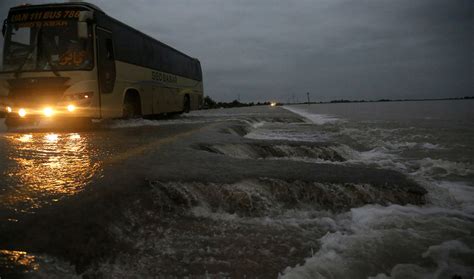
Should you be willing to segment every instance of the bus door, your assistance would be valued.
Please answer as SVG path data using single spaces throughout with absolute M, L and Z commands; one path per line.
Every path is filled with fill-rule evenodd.
M 114 88 L 116 76 L 115 57 L 112 36 L 111 32 L 101 28 L 97 26 L 96 30 L 97 46 L 97 55 L 98 77 L 99 88 L 101 104 L 101 117 L 105 116 L 102 110 L 107 108 L 110 104 L 108 104 L 107 99 L 113 98 L 112 93 Z

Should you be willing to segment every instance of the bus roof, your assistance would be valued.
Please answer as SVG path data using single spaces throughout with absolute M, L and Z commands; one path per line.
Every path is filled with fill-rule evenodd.
M 113 20 L 132 29 L 136 32 L 140 33 L 140 34 L 149 38 L 169 48 L 189 58 L 199 61 L 197 58 L 188 55 L 162 42 L 136 29 L 114 18 L 107 14 L 101 9 L 97 6 L 93 4 L 85 2 L 66 2 L 62 3 L 57 3 L 37 4 L 33 5 L 29 4 L 23 4 L 19 6 L 12 7 L 9 11 L 14 11 L 23 9 L 56 7 L 65 6 L 81 7 L 86 8 L 92 11 L 98 12 L 98 13 L 108 17 Z

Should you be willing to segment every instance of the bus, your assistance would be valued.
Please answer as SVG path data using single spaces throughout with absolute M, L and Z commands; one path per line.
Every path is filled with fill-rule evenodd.
M 150 117 L 162 114 L 187 112 L 200 109 L 203 99 L 203 82 L 200 61 L 181 52 L 111 17 L 95 5 L 83 2 L 59 3 L 35 5 L 23 5 L 11 8 L 7 18 L 3 21 L 2 33 L 4 37 L 3 66 L 0 76 L 0 107 L 6 114 L 5 122 L 7 126 L 16 126 L 24 122 L 40 120 L 44 118 L 61 119 L 71 118 L 92 119 Z

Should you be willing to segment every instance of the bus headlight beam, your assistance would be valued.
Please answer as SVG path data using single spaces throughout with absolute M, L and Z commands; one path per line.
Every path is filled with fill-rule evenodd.
M 73 105 L 71 104 L 67 106 L 67 110 L 70 112 L 71 112 L 75 111 L 76 107 Z
M 43 109 L 43 113 L 46 117 L 50 117 L 54 114 L 54 110 L 52 108 L 48 107 L 47 107 Z
M 19 109 L 18 113 L 21 118 L 22 116 L 22 118 L 26 116 L 26 114 L 27 114 L 25 109 L 21 108 L 22 109 Z

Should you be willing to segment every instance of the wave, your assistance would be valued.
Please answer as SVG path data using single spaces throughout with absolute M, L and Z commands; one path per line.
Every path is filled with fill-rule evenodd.
M 320 239 L 321 249 L 311 257 L 307 259 L 303 265 L 285 269 L 281 278 L 366 278 L 369 274 L 377 278 L 387 278 L 391 275 L 397 278 L 416 278 L 426 274 L 426 278 L 450 278 L 456 274 L 468 278 L 474 270 L 466 259 L 474 257 L 472 232 L 474 216 L 461 211 L 436 207 L 424 207 L 391 205 L 386 207 L 369 205 L 360 208 L 352 209 L 350 213 L 344 214 L 333 220 L 338 231 L 328 233 Z M 412 267 L 417 266 L 417 268 L 403 268 L 405 262 L 410 262 Z
M 168 125 L 191 124 L 201 124 L 205 123 L 226 122 L 233 121 L 246 124 L 249 128 L 256 129 L 261 127 L 267 123 L 266 119 L 257 117 L 253 115 L 255 117 L 246 117 L 238 118 L 233 115 L 227 115 L 227 117 L 223 118 L 207 117 L 189 116 L 180 115 L 173 118 L 163 119 L 145 119 L 141 118 L 135 119 L 122 119 L 108 120 L 103 123 L 106 127 L 114 129 L 115 128 L 128 128 L 148 126 L 161 126 Z
M 467 214 L 474 215 L 474 185 L 460 181 L 455 182 L 453 181 L 441 181 L 422 179 L 417 179 L 418 183 L 427 190 L 426 199 L 428 203 L 442 208 L 460 210 Z
M 428 177 L 438 177 L 436 178 L 451 176 L 451 175 L 460 176 L 467 176 L 474 175 L 474 167 L 470 164 L 462 162 L 454 162 L 446 160 L 440 159 L 433 159 L 428 157 L 423 159 L 414 161 L 410 163 L 412 166 L 412 175 Z
M 251 123 L 251 127 L 254 129 L 256 129 L 264 126 L 266 122 L 264 121 L 258 121 L 260 122 Z
M 424 149 L 431 150 L 444 149 L 441 145 L 437 144 L 434 144 L 427 142 L 423 143 L 422 144 L 421 142 L 420 147 Z
M 330 138 L 327 134 L 321 133 L 316 133 L 313 131 L 306 131 L 304 124 L 302 125 L 298 123 L 287 124 L 283 126 L 281 125 L 268 125 L 268 122 L 267 125 L 254 127 L 254 129 L 244 136 L 249 139 L 264 140 L 283 140 L 288 141 L 311 142 L 326 142 L 330 140 Z
M 358 151 L 346 145 L 341 145 L 322 143 L 315 143 L 291 141 L 284 142 L 282 141 L 268 140 L 259 142 L 239 143 L 216 144 L 210 145 L 200 144 L 197 148 L 199 149 L 240 159 L 277 159 L 320 163 L 375 166 L 373 167 L 395 170 L 404 173 L 413 177 L 420 177 L 428 179 L 447 177 L 453 175 L 466 177 L 474 174 L 474 170 L 469 163 L 455 162 L 439 159 L 424 158 L 420 160 L 407 160 L 385 147 L 379 147 L 365 151 Z M 247 130 L 240 131 L 239 129 L 232 128 L 234 132 L 240 135 L 247 134 Z
M 444 149 L 441 145 L 437 144 L 433 144 L 428 142 L 416 142 L 404 141 L 382 140 L 375 140 L 375 142 L 372 138 L 372 142 L 370 145 L 372 146 L 383 147 L 393 152 L 397 152 L 407 150 L 425 150 L 429 151 L 434 150 L 439 150 Z M 368 143 L 369 139 L 367 139 Z
M 457 255 L 461 254 L 472 258 L 474 255 L 474 250 L 459 240 L 449 240 L 437 245 L 430 246 L 422 255 L 422 258 L 430 260 L 436 264 L 436 268 L 429 268 L 414 264 L 398 264 L 389 272 L 390 276 L 383 274 L 379 274 L 374 277 L 368 277 L 375 279 L 404 278 L 468 278 L 474 273 L 474 269 L 468 265 L 465 264 L 463 260 L 452 255 Z
M 358 151 L 346 145 L 335 145 L 330 148 L 344 158 L 344 164 L 361 164 L 399 171 L 413 177 L 419 177 L 432 180 L 434 178 L 443 178 L 451 176 L 468 177 L 474 175 L 474 167 L 470 164 L 466 162 L 455 162 L 447 160 L 430 158 L 428 157 L 420 159 L 409 159 L 405 158 L 385 147 L 378 147 L 365 151 Z
M 423 204 L 423 193 L 417 193 L 395 189 L 386 189 L 367 184 L 347 183 L 341 184 L 298 181 L 287 181 L 269 178 L 261 178 L 257 180 L 247 180 L 232 184 L 205 183 L 195 182 L 191 183 L 171 182 L 154 182 L 150 183 L 158 206 L 169 211 L 186 212 L 195 207 L 208 208 L 210 211 L 229 214 L 236 214 L 240 216 L 264 216 L 300 208 L 308 208 L 338 212 L 344 211 L 367 204 L 375 203 L 380 204 L 401 203 Z
M 313 123 L 314 124 L 321 125 L 333 123 L 341 121 L 341 119 L 334 116 L 322 114 L 315 114 L 307 112 L 303 110 L 292 107 L 287 106 L 283 106 L 283 108 L 301 116 L 307 119 Z
M 323 144 L 319 145 L 311 145 L 299 143 L 255 142 L 249 143 L 238 143 L 220 144 L 208 145 L 202 144 L 198 146 L 199 149 L 240 159 L 257 159 L 280 158 L 286 158 L 292 160 L 300 160 L 301 158 L 322 160 L 327 161 L 336 161 L 340 162 L 345 160 L 332 146 Z

